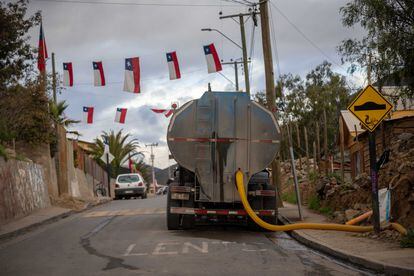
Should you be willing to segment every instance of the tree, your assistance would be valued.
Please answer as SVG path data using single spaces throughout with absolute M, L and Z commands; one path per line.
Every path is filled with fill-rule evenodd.
M 350 99 L 350 91 L 346 84 L 346 78 L 332 71 L 330 63 L 325 61 L 308 73 L 303 81 L 300 76 L 289 74 L 283 75 L 275 88 L 277 93 L 276 104 L 278 106 L 279 120 L 284 131 L 289 123 L 298 124 L 301 134 L 303 131 L 303 127 L 307 127 L 309 141 L 314 141 L 316 136 L 316 121 L 321 127 L 323 124 L 322 118 L 324 109 L 326 111 L 328 120 L 328 147 L 331 153 L 335 148 L 338 130 L 338 119 L 340 114 L 340 110 L 346 109 Z M 296 139 L 292 139 L 295 152 L 304 155 L 304 147 L 297 147 Z M 255 99 L 263 104 L 266 104 L 262 93 L 255 94 Z M 288 144 L 284 141 L 281 142 L 281 153 L 287 153 Z M 296 129 L 292 126 L 290 126 L 292 137 L 296 137 Z
M 395 83 L 407 82 L 409 87 L 401 92 L 409 96 L 414 96 L 414 1 L 410 0 L 353 0 L 340 9 L 343 25 L 347 27 L 352 27 L 358 24 L 367 31 L 366 35 L 361 39 L 350 39 L 344 40 L 338 48 L 343 57 L 342 61 L 351 63 L 351 72 L 354 72 L 358 67 L 362 68 L 367 67 L 369 61 L 371 58 L 371 68 L 372 74 L 381 89 L 385 80 L 392 76 Z
M 52 138 L 52 123 L 48 109 L 48 99 L 37 80 L 27 82 L 25 86 L 21 85 L 12 86 L 5 90 L 0 92 L 0 143 L 7 143 L 13 140 L 22 141 L 34 145 L 44 143 L 49 143 Z
M 104 141 L 108 141 L 110 153 L 115 157 L 111 164 L 111 176 L 116 177 L 119 173 L 121 167 L 124 163 L 128 161 L 128 158 L 132 158 L 136 156 L 141 153 L 136 149 L 140 146 L 136 139 L 130 139 L 130 134 L 123 134 L 121 129 L 117 134 L 112 129 L 109 133 L 105 132 L 102 133 L 101 138 L 96 138 L 95 143 L 92 148 L 92 154 L 95 160 L 102 165 L 104 164 L 101 159 L 100 159 L 104 152 Z
M 43 87 L 40 84 L 39 79 L 35 77 L 33 66 L 33 61 L 34 49 L 30 46 L 28 32 L 30 28 L 36 25 L 40 22 L 40 13 L 38 12 L 31 16 L 27 16 L 27 0 L 21 0 L 8 3 L 0 2 L 0 143 L 6 144 L 14 140 L 19 141 L 23 141 L 30 144 L 50 143 L 52 126 L 48 109 L 48 99 Z
M 7 3 L 0 2 L 0 86 L 0 91 L 4 91 L 6 87 L 14 85 L 23 79 L 32 77 L 33 73 L 33 55 L 34 51 L 29 42 L 30 37 L 27 34 L 30 28 L 36 25 L 40 22 L 40 13 L 38 12 L 27 18 L 26 14 L 28 0 L 20 0 L 13 2 Z
M 68 106 L 65 101 L 61 101 L 56 104 L 52 101 L 49 101 L 49 111 L 53 121 L 66 127 L 67 127 L 73 124 L 74 124 L 81 122 L 77 120 L 73 120 L 65 116 L 65 111 Z

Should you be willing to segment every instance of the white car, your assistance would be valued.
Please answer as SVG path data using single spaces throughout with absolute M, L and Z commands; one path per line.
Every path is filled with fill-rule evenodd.
M 123 197 L 128 199 L 132 197 L 136 197 L 141 196 L 141 198 L 147 198 L 147 187 L 141 175 L 136 173 L 131 173 L 129 174 L 121 174 L 117 176 L 115 187 L 115 200 Z

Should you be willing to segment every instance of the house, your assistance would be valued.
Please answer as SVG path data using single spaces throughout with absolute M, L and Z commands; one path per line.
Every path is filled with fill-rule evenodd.
M 343 132 L 345 151 L 348 151 L 350 157 L 351 175 L 352 180 L 361 173 L 369 173 L 370 169 L 368 141 L 368 132 L 361 128 L 359 121 L 348 111 L 341 111 L 340 124 L 340 128 Z M 375 129 L 376 139 L 376 149 L 377 159 L 380 158 L 384 151 L 388 149 L 393 140 L 402 133 L 414 133 L 414 110 L 398 110 L 392 112 L 390 118 L 384 120 L 382 124 Z

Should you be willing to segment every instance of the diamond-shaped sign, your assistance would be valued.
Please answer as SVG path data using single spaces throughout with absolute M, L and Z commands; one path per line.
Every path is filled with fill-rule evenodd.
M 362 90 L 348 107 L 348 109 L 353 115 L 357 117 L 362 124 L 371 132 L 373 132 L 377 126 L 378 126 L 388 113 L 392 110 L 393 106 L 383 95 L 370 85 L 369 85 L 363 90 Z

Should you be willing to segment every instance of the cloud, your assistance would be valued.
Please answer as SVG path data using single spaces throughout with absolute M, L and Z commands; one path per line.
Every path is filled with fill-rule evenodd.
M 213 90 L 224 91 L 234 90 L 233 85 L 220 74 L 208 74 L 203 53 L 202 45 L 214 42 L 221 59 L 225 61 L 242 57 L 241 51 L 216 32 L 201 32 L 200 28 L 217 28 L 240 44 L 239 25 L 230 19 L 218 20 L 218 13 L 229 14 L 247 11 L 245 6 L 225 7 L 229 2 L 200 0 L 198 4 L 209 4 L 216 3 L 218 7 L 172 7 L 105 5 L 58 3 L 35 1 L 30 2 L 30 13 L 38 10 L 42 11 L 46 39 L 49 52 L 55 52 L 58 72 L 62 72 L 62 61 L 73 61 L 75 86 L 64 90 L 58 100 L 65 100 L 70 104 L 66 114 L 71 118 L 82 119 L 82 106 L 95 106 L 95 122 L 91 125 L 79 124 L 72 127 L 83 134 L 82 139 L 91 141 L 103 131 L 123 129 L 140 140 L 141 144 L 158 142 L 160 146 L 155 150 L 157 166 L 164 167 L 168 164 L 168 149 L 165 142 L 166 131 L 169 120 L 161 115 L 151 112 L 150 108 L 169 108 L 172 102 L 177 102 L 181 105 L 190 100 L 200 97 L 207 88 L 207 83 L 211 83 Z M 320 48 L 315 48 L 290 24 L 278 10 L 272 7 L 270 14 L 272 18 L 276 36 L 272 42 L 277 48 L 281 72 L 303 75 L 327 58 L 320 49 L 334 62 L 334 69 L 343 73 L 345 69 L 336 65 L 340 60 L 335 48 L 340 41 L 348 37 L 360 37 L 363 33 L 361 29 L 346 29 L 341 26 L 339 7 L 346 5 L 347 0 L 313 0 L 291 1 L 271 0 L 288 19 Z M 246 22 L 246 32 L 249 55 L 251 52 L 251 92 L 264 91 L 264 79 L 260 24 L 253 32 L 252 21 Z M 140 56 L 142 93 L 138 95 L 123 92 L 124 57 Z M 182 80 L 169 81 L 165 53 L 173 50 L 177 51 L 182 73 Z M 108 85 L 104 87 L 93 87 L 92 60 L 102 60 Z M 128 108 L 126 124 L 122 125 L 114 123 L 115 110 L 118 106 Z M 222 73 L 234 83 L 234 67 L 224 65 Z M 32 45 L 37 45 L 38 29 L 31 30 Z M 244 77 L 241 67 L 239 73 L 240 88 L 244 90 Z M 195 3 L 186 0 L 166 1 L 159 0 L 160 3 Z M 276 76 L 276 59 L 274 55 Z M 50 73 L 50 61 L 48 69 Z

